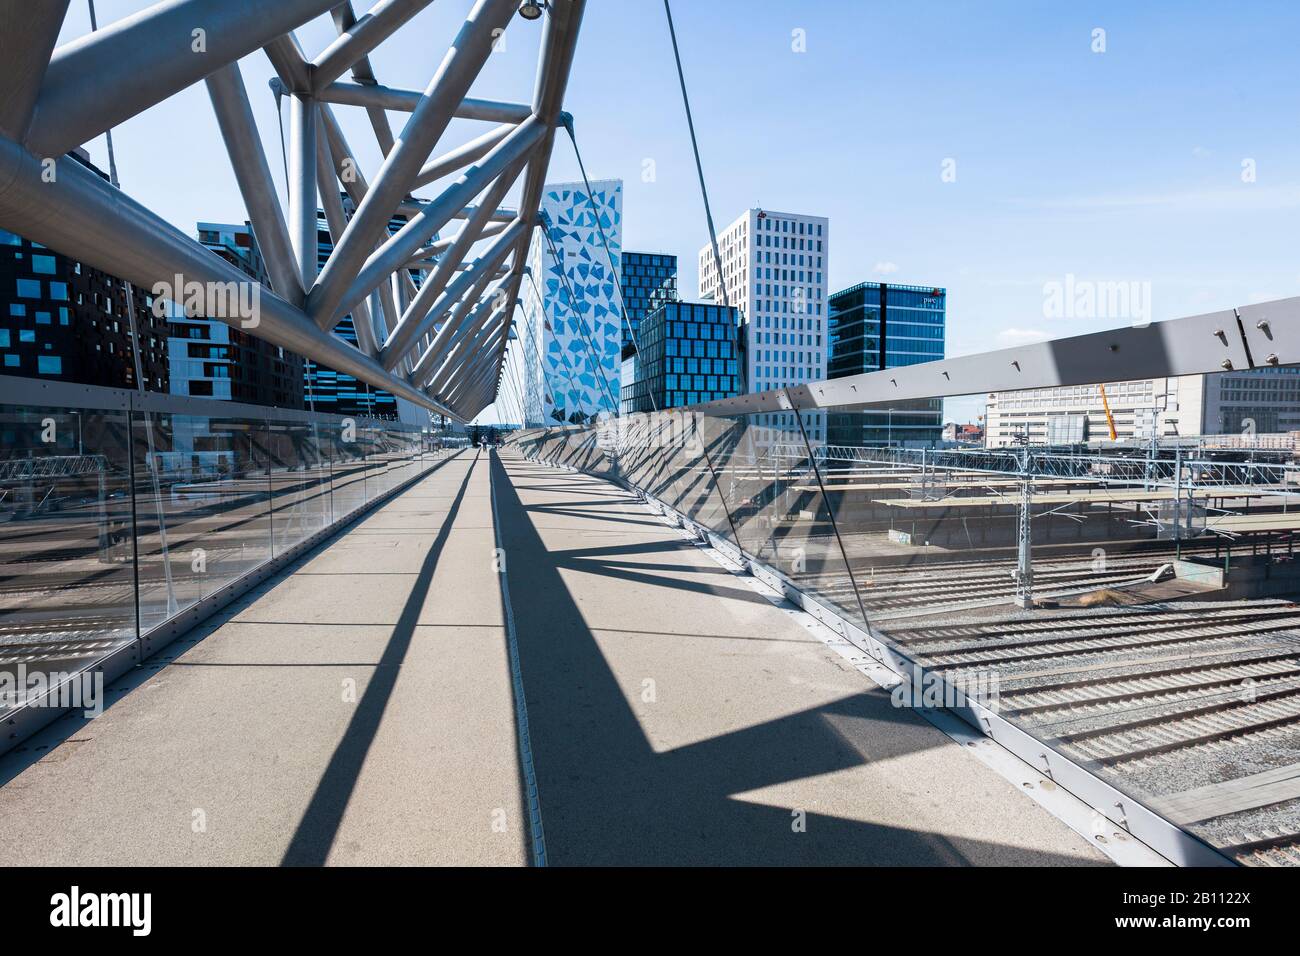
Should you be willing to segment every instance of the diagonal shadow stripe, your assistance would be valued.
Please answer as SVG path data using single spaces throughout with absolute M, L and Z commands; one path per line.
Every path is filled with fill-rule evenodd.
M 396 683 L 401 664 L 408 650 L 440 556 L 479 458 L 476 454 L 449 509 L 445 520 L 423 561 L 402 611 L 370 680 L 341 739 L 334 752 L 283 856 L 281 864 L 287 866 L 324 866 L 338 832 L 342 819 Z

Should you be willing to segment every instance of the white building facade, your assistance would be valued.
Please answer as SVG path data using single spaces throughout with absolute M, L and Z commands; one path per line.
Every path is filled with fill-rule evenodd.
M 750 208 L 718 235 L 718 248 L 722 269 L 720 277 L 711 245 L 705 245 L 699 252 L 699 297 L 740 309 L 742 343 L 745 349 L 744 382 L 747 393 L 825 380 L 828 350 L 827 305 L 829 226 L 828 218 Z M 825 439 L 823 416 L 812 412 L 803 421 L 812 441 Z M 785 425 L 774 420 L 770 424 Z
M 519 336 L 524 389 L 523 404 L 527 426 L 593 421 L 602 413 L 617 415 L 620 390 L 621 316 L 617 285 L 621 261 L 622 215 L 622 180 L 592 181 L 590 196 L 582 182 L 545 185 L 541 205 L 550 239 L 535 230 L 528 259 L 532 282 L 525 278 L 521 298 L 525 317 Z
M 1005 447 L 1014 443 L 1016 434 L 1027 432 L 1032 443 L 1064 444 L 1111 441 L 1106 404 L 1113 419 L 1117 442 L 1143 442 L 1155 437 L 1163 438 L 1231 434 L 1276 434 L 1300 430 L 1300 368 L 1265 368 L 1248 371 L 1217 373 L 1105 383 L 1105 404 L 1098 384 L 990 393 L 986 409 L 986 440 L 988 447 Z

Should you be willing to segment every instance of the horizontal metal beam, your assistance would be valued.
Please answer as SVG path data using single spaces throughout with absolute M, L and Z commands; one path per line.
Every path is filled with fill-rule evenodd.
M 996 351 L 862 374 L 706 403 L 691 408 L 706 415 L 731 415 L 770 411 L 873 405 L 887 406 L 891 402 L 925 398 L 952 397 L 1024 389 L 1115 382 L 1147 378 L 1251 369 L 1252 365 L 1235 311 L 1227 310 L 1134 327 L 1125 327 Z M 1300 298 L 1241 307 L 1243 316 L 1267 311 L 1300 319 Z M 1285 349 L 1278 353 L 1279 364 L 1300 364 L 1300 349 L 1289 353 Z
M 318 99 L 331 103 L 376 108 L 401 112 L 413 112 L 423 94 L 418 91 L 395 89 L 380 85 L 374 86 L 343 82 L 334 82 L 317 90 Z M 454 114 L 457 118 L 500 123 L 521 123 L 533 114 L 529 105 L 464 97 L 455 108 Z
M 101 134 L 155 104 L 332 8 L 339 0 L 215 0 L 166 0 L 54 50 L 25 145 L 37 156 L 54 157 Z

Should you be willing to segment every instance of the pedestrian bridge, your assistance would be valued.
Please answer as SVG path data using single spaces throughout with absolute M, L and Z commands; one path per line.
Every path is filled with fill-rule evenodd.
M 510 445 L 500 452 L 469 448 L 440 458 L 425 473 L 176 640 L 109 681 L 105 712 L 93 720 L 69 713 L 21 742 L 0 761 L 0 817 L 6 822 L 0 864 L 943 864 L 1097 864 L 1107 858 L 1002 774 L 911 708 L 901 708 L 807 617 L 749 576 L 736 573 L 626 490 L 599 478 L 526 459 Z

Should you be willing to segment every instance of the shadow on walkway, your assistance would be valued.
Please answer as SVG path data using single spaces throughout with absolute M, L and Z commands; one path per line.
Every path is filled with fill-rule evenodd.
M 398 620 L 341 740 L 337 746 L 282 858 L 282 866 L 311 866 L 324 864 L 338 832 L 345 811 L 390 699 L 413 635 L 441 554 L 479 459 L 476 454 L 423 561 Z
M 916 715 L 897 710 L 883 690 L 868 691 L 666 752 L 655 752 L 560 573 L 563 566 L 611 576 L 620 582 L 723 593 L 707 583 L 643 575 L 618 566 L 629 552 L 665 550 L 663 544 L 597 546 L 577 552 L 550 553 L 530 519 L 530 511 L 563 512 L 552 500 L 537 508 L 523 505 L 502 462 L 493 455 L 491 469 L 507 563 L 548 855 L 553 864 L 649 864 L 960 865 L 997 862 L 1015 865 L 1045 865 L 1084 862 L 1075 857 L 833 816 L 805 808 L 801 833 L 790 808 L 747 802 L 734 795 L 897 757 L 939 739 Z M 719 688 L 719 696 L 749 692 L 742 688 Z M 521 463 L 530 478 L 540 477 Z

